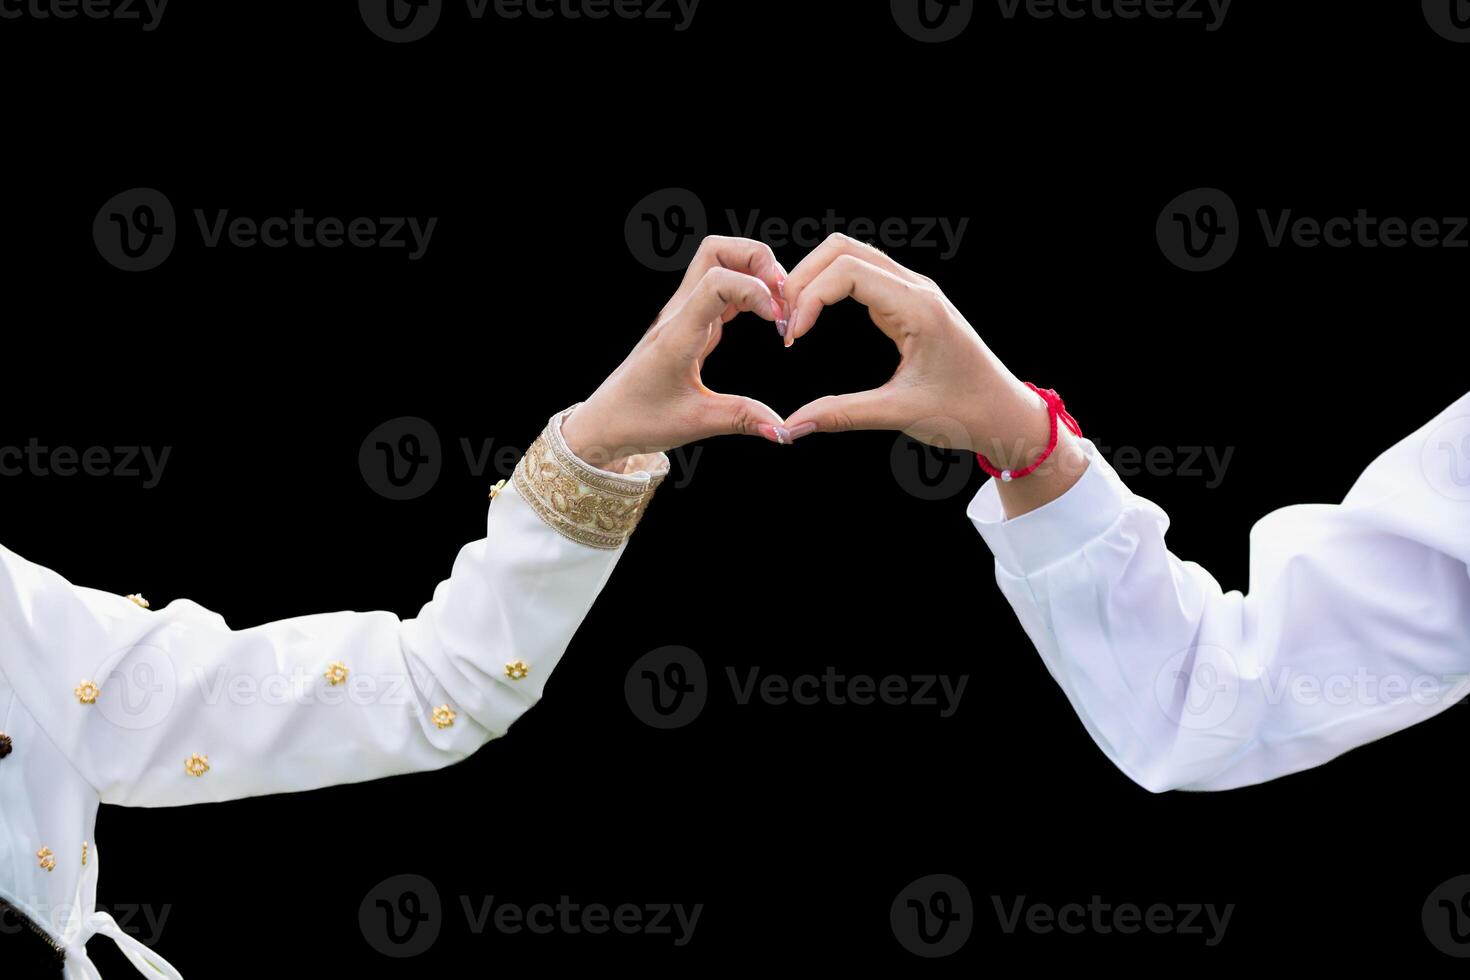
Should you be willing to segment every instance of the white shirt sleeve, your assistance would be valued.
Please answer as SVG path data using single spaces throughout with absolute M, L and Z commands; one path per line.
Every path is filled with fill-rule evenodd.
M 1249 593 L 1224 592 L 1206 569 L 1170 554 L 1164 540 L 1170 520 L 1157 506 L 1131 493 L 1088 441 L 1089 468 L 1066 494 L 1034 511 L 1006 521 L 993 480 L 982 487 L 967 512 L 995 556 L 996 579 L 1025 630 L 1097 745 L 1127 776 L 1148 790 L 1219 790 L 1254 784 L 1326 762 L 1357 746 L 1433 717 L 1470 691 L 1470 404 L 1470 393 L 1371 463 L 1339 505 L 1295 505 L 1270 514 L 1251 529 Z
M 570 454 L 560 436 L 558 414 L 489 505 L 484 537 L 462 547 L 448 577 L 412 620 L 384 612 L 328 612 L 232 631 L 219 616 L 185 599 L 151 611 L 123 596 L 76 585 L 0 546 L 0 670 L 46 735 L 106 802 L 140 806 L 169 806 L 300 790 L 446 766 L 500 735 L 541 697 L 546 681 L 620 557 L 626 540 L 669 465 L 663 454 L 637 460 L 643 468 L 625 476 L 592 469 Z

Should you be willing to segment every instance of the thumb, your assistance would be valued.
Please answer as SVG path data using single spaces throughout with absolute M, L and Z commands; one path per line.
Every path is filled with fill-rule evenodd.
M 703 399 L 701 422 L 703 430 L 701 437 L 732 434 L 756 436 L 775 442 L 791 442 L 782 425 L 781 416 L 768 406 L 757 400 L 741 396 L 717 393 L 711 393 Z
M 785 421 L 784 425 L 793 440 L 815 432 L 837 432 L 857 430 L 901 429 L 905 423 L 903 411 L 895 392 L 886 387 L 859 392 L 826 396 L 816 399 L 799 409 Z

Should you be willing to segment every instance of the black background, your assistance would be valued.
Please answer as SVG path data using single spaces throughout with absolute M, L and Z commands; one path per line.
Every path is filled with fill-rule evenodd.
M 3 544 L 85 586 L 202 602 L 237 626 L 330 609 L 389 609 L 411 617 L 483 521 L 485 488 L 505 473 L 471 471 L 459 442 L 524 447 L 552 412 L 587 395 L 626 353 L 679 280 L 640 264 L 623 233 L 630 208 L 661 188 L 693 190 L 722 234 L 727 209 L 776 217 L 969 218 L 958 253 L 889 245 L 896 259 L 935 278 L 1017 375 L 1060 390 L 1088 435 L 1109 446 L 1232 449 L 1225 478 L 1141 473 L 1128 483 L 1172 514 L 1171 549 L 1244 590 L 1250 525 L 1277 506 L 1340 499 L 1368 461 L 1465 392 L 1464 249 L 1267 248 L 1255 214 L 1464 216 L 1462 87 L 1470 50 L 1431 31 L 1418 4 L 1237 3 L 1213 33 L 1198 22 L 1005 19 L 987 2 L 957 40 L 923 45 L 899 31 L 887 5 L 704 1 L 686 32 L 667 22 L 471 19 L 453 2 L 429 38 L 395 46 L 368 32 L 354 4 L 229 5 L 173 1 L 155 32 L 117 21 L 0 20 L 5 103 L 4 334 L 0 445 L 172 447 L 163 480 L 21 474 L 0 479 Z M 1088 738 L 994 587 L 991 557 L 963 515 L 980 475 L 937 502 L 910 494 L 889 433 L 861 433 L 780 447 L 734 438 L 714 441 L 664 489 L 538 706 L 505 737 L 452 770 L 312 793 L 177 810 L 103 809 L 101 905 L 168 908 L 158 949 L 189 977 L 337 970 L 403 977 L 550 966 L 699 970 L 759 966 L 944 972 L 1029 966 L 1243 968 L 1262 962 L 1327 971 L 1378 960 L 1421 971 L 1455 968 L 1424 936 L 1419 908 L 1435 885 L 1468 869 L 1459 844 L 1461 709 L 1309 772 L 1228 794 L 1148 794 L 1117 772 Z M 856 307 L 837 309 L 791 351 L 753 317 L 730 328 L 706 379 L 789 411 L 819 393 L 881 383 L 895 362 L 888 344 Z M 203 248 L 192 209 L 265 217 L 302 208 L 314 216 L 437 216 L 429 251 Z M 695 937 L 471 934 L 460 895 L 511 902 L 704 903 Z M 1210 949 L 1201 936 L 1004 934 L 991 903 L 1037 902 L 1235 903 L 1225 941 Z M 968 677 L 954 717 L 916 705 L 736 705 L 725 668 L 791 675 L 824 672 Z M 715 680 L 709 707 L 686 729 L 656 732 L 633 716 L 621 692 L 631 663 L 668 643 L 695 649 Z M 159 188 L 179 212 L 180 243 L 159 269 L 128 275 L 102 260 L 90 230 L 103 202 L 129 187 Z M 975 934 L 955 956 L 920 960 L 894 940 L 888 906 L 908 882 L 934 872 L 959 876 L 975 898 Z M 1240 208 L 1244 241 L 1221 270 L 1187 274 L 1161 255 L 1154 220 L 1177 193 L 1220 187 Z M 441 939 L 417 959 L 386 959 L 363 938 L 357 907 L 374 885 L 403 872 L 432 880 L 447 908 Z M 443 440 L 443 475 L 409 502 L 375 494 L 357 461 L 366 434 L 401 415 L 427 419 Z M 130 975 L 118 953 L 101 939 L 91 945 L 104 976 Z M 808 246 L 783 243 L 776 254 L 791 269 Z

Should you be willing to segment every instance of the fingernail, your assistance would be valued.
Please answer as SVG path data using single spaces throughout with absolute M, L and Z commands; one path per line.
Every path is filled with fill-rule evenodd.
M 787 323 L 787 328 L 782 335 L 785 340 L 785 346 L 789 348 L 794 342 L 794 335 L 798 311 L 793 309 Z
M 786 277 L 781 277 L 777 279 L 778 293 L 783 300 L 785 299 L 785 294 L 784 289 L 786 282 Z
M 759 426 L 759 431 L 764 438 L 781 445 L 788 445 L 791 441 L 791 432 L 784 427 L 767 425 L 764 424 Z
M 792 427 L 788 431 L 789 438 L 793 441 L 816 431 L 817 425 L 812 422 L 804 422 Z
M 784 339 L 786 335 L 788 326 L 788 321 L 784 319 L 777 319 L 775 323 L 779 335 Z
M 774 320 L 781 321 L 783 318 L 783 310 L 781 304 L 777 300 L 773 299 L 771 308 L 773 317 Z

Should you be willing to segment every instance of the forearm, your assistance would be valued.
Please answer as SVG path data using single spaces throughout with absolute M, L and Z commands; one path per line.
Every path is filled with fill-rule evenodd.
M 1470 410 L 1470 395 L 1373 462 L 1341 504 L 1288 507 L 1257 522 L 1252 532 L 1249 594 L 1224 591 L 1200 565 L 1175 558 L 1164 543 L 1169 518 L 1155 505 L 1129 491 L 1085 439 L 1077 445 L 1092 458 L 1068 491 L 1028 513 L 1013 516 L 1000 497 L 1006 485 L 990 480 L 972 503 L 968 514 L 996 556 L 996 578 L 1031 640 L 1099 747 L 1129 776 L 1148 789 L 1223 789 L 1255 783 L 1326 762 L 1349 749 L 1431 717 L 1461 699 L 1469 686 L 1464 639 L 1470 632 L 1470 541 L 1463 502 L 1446 492 L 1449 462 L 1432 453 L 1431 433 Z
M 148 611 L 123 597 L 79 586 L 0 547 L 0 673 L 29 712 L 49 721 L 51 742 L 105 802 L 145 806 L 186 804 L 301 790 L 441 767 L 462 758 L 508 730 L 536 701 L 613 568 L 668 465 L 662 456 L 636 475 L 601 474 L 570 457 L 555 430 L 556 418 L 532 445 L 511 480 L 489 505 L 484 537 L 461 547 L 450 574 L 411 620 L 384 611 L 319 613 L 232 631 L 219 615 L 182 599 Z M 132 689 L 133 678 L 156 677 L 157 688 Z

